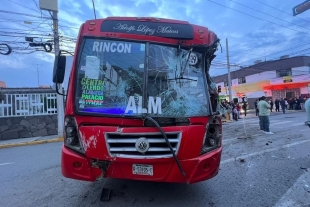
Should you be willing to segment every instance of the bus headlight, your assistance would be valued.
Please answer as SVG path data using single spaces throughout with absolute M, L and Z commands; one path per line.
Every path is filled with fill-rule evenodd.
M 201 150 L 200 155 L 204 154 L 213 150 L 220 147 L 222 142 L 222 130 L 221 119 L 220 117 L 216 117 L 210 119 L 206 127 L 206 131 L 204 136 L 204 140 L 202 145 L 202 149 Z
M 64 142 L 65 146 L 66 146 L 71 149 L 77 151 L 81 153 L 84 153 L 84 150 L 81 144 L 80 137 L 79 139 L 78 129 L 75 118 L 73 117 L 69 117 L 69 116 L 65 118 L 64 127 L 65 131 Z

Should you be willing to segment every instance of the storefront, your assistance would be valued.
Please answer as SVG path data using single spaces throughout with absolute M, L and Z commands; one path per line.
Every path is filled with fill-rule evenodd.
M 303 95 L 304 97 L 304 90 L 301 89 L 304 88 L 308 88 L 310 83 L 310 79 L 306 81 L 292 82 L 288 82 L 271 84 L 267 86 L 264 87 L 264 90 L 271 90 L 273 98 L 286 98 L 288 99 L 302 96 Z

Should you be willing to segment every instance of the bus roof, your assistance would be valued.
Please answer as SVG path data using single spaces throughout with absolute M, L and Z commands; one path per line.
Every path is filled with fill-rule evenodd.
M 132 39 L 137 40 L 142 39 L 141 35 L 143 35 L 143 40 L 150 41 L 164 42 L 168 43 L 175 44 L 181 40 L 184 41 L 182 44 L 187 45 L 198 44 L 209 45 L 214 43 L 218 39 L 215 33 L 211 31 L 206 27 L 201 26 L 192 24 L 186 21 L 177 20 L 171 19 L 147 17 L 106 17 L 108 18 L 100 19 L 88 20 L 82 25 L 81 30 L 81 36 L 89 36 L 117 38 Z

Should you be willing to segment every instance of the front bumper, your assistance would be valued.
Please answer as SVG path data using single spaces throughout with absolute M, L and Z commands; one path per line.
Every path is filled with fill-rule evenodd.
M 92 182 L 101 177 L 105 177 L 114 178 L 136 180 L 151 181 L 164 182 L 187 183 L 195 183 L 210 179 L 218 174 L 222 148 L 219 148 L 203 155 L 193 159 L 180 160 L 180 163 L 186 175 L 187 176 L 182 175 L 174 159 L 172 158 L 135 159 L 129 158 L 120 158 L 116 157 L 107 159 L 110 164 L 106 171 L 106 172 L 96 167 L 92 167 L 92 163 L 93 159 L 88 158 L 84 155 L 79 154 L 64 146 L 62 148 L 62 154 L 61 163 L 63 176 L 77 180 L 92 181 Z M 140 164 L 153 165 L 153 176 L 141 175 L 136 175 L 132 173 L 132 164 Z

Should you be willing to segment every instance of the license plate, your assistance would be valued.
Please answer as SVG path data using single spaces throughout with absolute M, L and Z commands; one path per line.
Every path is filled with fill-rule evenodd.
M 133 164 L 132 169 L 133 174 L 140 175 L 146 175 L 153 176 L 153 166 L 151 165 L 145 165 L 137 164 Z

